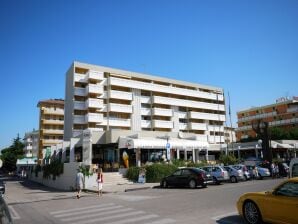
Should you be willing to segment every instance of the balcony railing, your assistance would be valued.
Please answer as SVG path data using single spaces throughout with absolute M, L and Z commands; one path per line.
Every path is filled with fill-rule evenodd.
M 108 106 L 109 111 L 112 112 L 127 113 L 132 113 L 132 105 L 118 104 L 110 103 Z
M 208 130 L 211 131 L 220 132 L 224 132 L 224 127 L 219 125 L 208 125 Z
M 225 121 L 226 119 L 225 120 L 225 115 L 209 113 L 196 112 L 190 111 L 189 114 L 190 118 L 195 119 L 210 120 L 221 121 Z
M 87 74 L 88 79 L 91 80 L 95 80 L 99 81 L 104 79 L 104 73 L 102 72 L 90 70 L 89 71 Z
M 109 94 L 110 94 L 110 98 L 118 99 L 129 100 L 131 101 L 132 99 L 132 94 L 131 92 L 127 92 L 121 91 L 111 90 Z
M 95 99 L 89 98 L 90 99 L 86 100 L 86 108 L 103 108 L 103 100 L 99 99 Z
M 74 101 L 74 109 L 77 110 L 85 110 L 86 109 L 85 102 L 86 101 Z
M 100 123 L 103 121 L 103 114 L 95 113 L 89 113 L 84 116 L 86 116 L 85 118 L 87 122 L 91 122 Z
M 172 129 L 173 127 L 173 122 L 171 121 L 157 120 L 153 120 L 153 127 L 156 128 L 165 128 Z
M 85 116 L 83 115 L 74 115 L 74 119 L 73 123 L 76 124 L 85 124 L 86 123 Z
M 44 129 L 42 130 L 43 134 L 52 134 L 63 135 L 64 131 L 65 130 L 55 129 Z
M 110 125 L 108 126 L 121 127 L 130 127 L 131 125 L 131 119 L 127 119 L 115 118 L 109 118 L 108 122 L 107 120 L 108 119 L 104 118 L 104 122 L 103 124 L 107 125 L 107 123 Z
M 241 118 L 238 119 L 238 122 L 243 122 L 251 120 L 261 119 L 275 116 L 278 114 L 274 111 L 274 112 L 259 114 L 252 116 L 245 117 Z
M 173 115 L 172 110 L 173 109 L 166 109 L 158 108 L 154 108 L 152 109 L 152 113 L 153 115 L 162 116 L 166 116 L 171 117 Z
M 198 123 L 190 122 L 189 125 L 189 129 L 194 130 L 207 130 L 207 125 L 204 123 Z
M 79 96 L 86 96 L 86 89 L 85 88 L 75 87 L 74 88 L 74 95 Z
M 147 104 L 151 104 L 151 97 L 149 96 L 141 96 L 141 103 Z
M 142 120 L 141 123 L 141 127 L 144 128 L 151 128 L 151 121 L 147 120 Z
M 186 123 L 179 123 L 179 130 L 187 130 L 188 128 L 188 124 Z
M 80 82 L 84 83 L 88 82 L 87 78 L 85 74 L 74 73 L 74 81 L 76 82 Z
M 42 119 L 42 123 L 45 124 L 61 125 L 65 124 L 64 123 L 64 120 L 60 120 L 48 119 Z
M 64 110 L 60 108 L 55 108 L 57 109 L 51 108 L 42 108 L 43 113 L 46 114 L 64 115 Z
M 147 108 L 141 108 L 141 115 L 144 116 L 150 116 L 151 114 L 151 109 Z
M 103 85 L 95 84 L 88 84 L 86 88 L 86 92 L 87 94 L 91 93 L 96 94 L 103 94 L 104 90 Z

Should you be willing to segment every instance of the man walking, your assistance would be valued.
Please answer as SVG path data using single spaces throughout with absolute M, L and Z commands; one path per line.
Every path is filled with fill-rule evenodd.
M 84 179 L 84 175 L 83 174 L 80 170 L 79 168 L 78 171 L 78 172 L 76 176 L 76 183 L 77 195 L 77 199 L 81 198 L 80 197 L 81 192 L 83 188 Z

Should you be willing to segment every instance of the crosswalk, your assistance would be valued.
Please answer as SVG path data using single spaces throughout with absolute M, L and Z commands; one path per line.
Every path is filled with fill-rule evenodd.
M 148 213 L 144 211 L 111 203 L 107 203 L 105 204 L 100 204 L 77 208 L 68 209 L 50 212 L 50 215 L 58 219 L 60 223 L 83 224 L 101 223 L 110 224 L 128 224 L 132 223 L 155 224 L 169 224 L 176 223 L 175 219 L 167 218 L 163 218 L 156 214 Z

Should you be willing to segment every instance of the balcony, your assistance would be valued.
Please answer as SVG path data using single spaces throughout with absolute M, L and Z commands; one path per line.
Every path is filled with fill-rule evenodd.
M 151 97 L 149 96 L 141 96 L 141 103 L 146 104 L 151 104 Z
M 74 101 L 74 109 L 77 110 L 86 110 L 85 101 Z
M 73 131 L 73 135 L 71 136 L 76 137 L 82 134 L 83 132 L 83 130 L 75 129 Z
M 94 94 L 103 94 L 104 90 L 103 85 L 95 84 L 88 84 L 86 88 L 86 91 L 87 95 L 91 93 Z
M 74 88 L 74 95 L 79 96 L 86 96 L 86 89 L 85 88 L 75 87 Z
M 23 150 L 32 150 L 33 148 L 33 146 L 32 145 L 28 145 L 24 147 L 26 148 Z
M 45 124 L 59 125 L 63 125 L 64 124 L 64 120 L 55 120 L 51 119 L 47 120 L 46 119 L 42 119 L 42 123 Z
M 172 129 L 173 127 L 173 122 L 171 121 L 157 120 L 153 120 L 152 122 L 153 128 L 163 128 Z
M 147 108 L 141 108 L 141 115 L 144 116 L 150 116 L 151 114 L 151 109 Z
M 108 110 L 111 112 L 127 113 L 132 113 L 132 107 L 131 105 L 119 104 L 110 103 L 108 106 Z
M 147 120 L 142 120 L 141 123 L 141 128 L 151 128 L 151 121 Z
M 245 117 L 241 118 L 238 119 L 238 122 L 243 122 L 251 120 L 260 119 L 271 117 L 273 117 L 277 115 L 277 114 L 274 110 L 274 112 L 259 114 L 252 116 Z
M 187 119 L 187 112 L 183 112 L 179 111 L 178 113 L 179 119 Z
M 55 108 L 57 109 L 51 108 L 42 108 L 43 113 L 45 114 L 60 115 L 64 115 L 64 110 L 60 108 Z
M 86 123 L 85 116 L 83 115 L 74 115 L 74 118 L 73 123 L 76 124 L 85 124 Z
M 216 136 L 210 135 L 209 137 L 208 135 L 209 143 L 215 144 L 218 143 L 224 143 L 225 142 L 225 138 L 222 134 L 222 136 Z
M 172 117 L 173 114 L 172 109 L 166 109 L 158 108 L 154 108 L 153 107 L 152 112 L 153 115 L 162 116 Z
M 99 99 L 96 99 L 90 98 L 88 99 L 87 99 L 85 103 L 87 109 L 88 108 L 103 108 L 103 100 Z
M 43 139 L 42 142 L 43 146 L 48 146 L 56 144 L 63 142 L 63 140 L 55 139 Z
M 87 78 L 85 74 L 74 73 L 74 81 L 77 82 L 87 83 L 88 79 L 87 81 Z
M 87 74 L 87 78 L 90 80 L 94 80 L 99 81 L 104 79 L 104 73 L 102 72 L 90 70 L 89 71 Z
M 294 106 L 296 107 L 289 107 L 287 110 L 288 113 L 293 113 L 298 112 L 298 106 Z
M 224 132 L 224 127 L 223 126 L 215 125 L 208 125 L 208 130 L 211 131 L 220 132 Z
M 153 103 L 160 104 L 170 105 L 177 106 L 194 108 L 205 109 L 220 111 L 225 111 L 225 106 L 221 104 L 208 103 L 195 101 L 190 100 L 186 100 L 175 98 L 163 97 L 157 96 L 153 96 Z
M 197 133 L 196 138 L 196 140 L 206 142 L 208 141 L 208 139 L 207 135 L 198 135 Z
M 225 121 L 226 119 L 225 120 L 225 115 L 217 114 L 207 113 L 195 112 L 191 111 L 190 113 L 189 111 L 189 116 L 191 119 L 195 119 L 210 120 L 221 121 Z
M 89 113 L 85 115 L 85 118 L 87 122 L 100 123 L 103 121 L 103 114 L 95 113 Z
M 113 118 L 109 118 L 108 122 L 109 126 L 120 127 L 131 127 L 131 119 L 127 119 Z M 106 122 L 108 121 L 105 118 Z
M 64 131 L 65 130 L 55 129 L 43 129 L 42 132 L 44 135 L 47 134 L 59 135 L 63 135 Z
M 127 92 L 121 91 L 111 90 L 109 93 L 110 98 L 118 99 L 129 100 L 131 101 L 132 99 L 132 94 L 131 92 Z
M 189 129 L 192 130 L 205 130 L 203 131 L 207 130 L 207 125 L 204 123 L 198 123 L 190 122 L 189 125 Z

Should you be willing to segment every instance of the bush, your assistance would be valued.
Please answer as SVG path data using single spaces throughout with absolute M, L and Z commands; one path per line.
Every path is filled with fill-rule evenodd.
M 151 183 L 153 183 L 160 182 L 162 178 L 171 174 L 177 169 L 177 166 L 176 166 L 172 164 L 159 164 L 157 163 L 150 166 L 145 167 L 146 169 L 146 182 Z
M 238 159 L 233 155 L 229 155 L 221 154 L 219 158 L 219 162 L 224 164 L 225 165 L 231 165 L 236 164 L 238 163 Z
M 55 180 L 57 176 L 58 176 L 63 173 L 63 170 L 64 164 L 62 163 L 58 160 L 55 160 L 53 161 L 49 164 L 44 166 L 43 169 L 43 178 L 48 179 L 50 178 L 50 174 L 51 175 L 53 176 L 53 180 Z
M 129 167 L 126 174 L 126 178 L 134 182 L 136 182 L 138 179 L 140 167 Z

